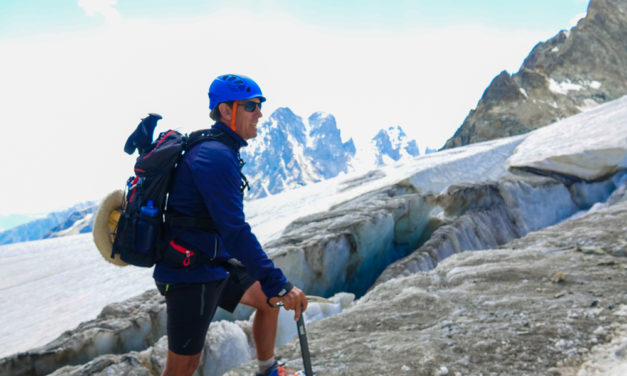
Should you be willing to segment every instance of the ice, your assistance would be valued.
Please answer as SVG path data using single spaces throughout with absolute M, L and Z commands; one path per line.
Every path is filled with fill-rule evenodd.
M 253 315 L 247 323 L 222 321 L 212 323 L 209 332 L 198 373 L 204 375 L 215 375 L 220 374 L 238 365 L 255 358 L 255 352 L 254 345 L 246 332 L 250 332 Z M 351 304 L 354 298 L 352 294 L 338 294 L 330 299 L 333 303 L 325 303 L 311 302 L 304 314 L 304 319 L 306 324 L 320 320 L 338 313 Z M 294 312 L 280 309 L 276 342 L 277 347 L 289 342 L 297 337 L 297 327 L 294 318 Z
M 255 354 L 254 347 L 250 344 L 247 336 L 240 326 L 235 323 L 227 321 L 220 321 L 211 323 L 206 344 L 199 367 L 202 374 L 209 375 L 219 375 L 236 366 L 253 358 Z
M 529 134 L 507 161 L 508 168 L 532 168 L 548 172 L 572 176 L 589 181 L 605 177 L 627 167 L 627 95 L 622 98 L 606 103 L 591 110 L 573 116 L 537 130 Z

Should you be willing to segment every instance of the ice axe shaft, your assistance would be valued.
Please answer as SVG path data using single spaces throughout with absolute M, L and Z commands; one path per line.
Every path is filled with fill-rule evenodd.
M 305 376 L 314 376 L 312 368 L 309 350 L 304 319 L 302 312 L 297 322 L 297 329 L 300 345 L 303 362 L 305 374 Z

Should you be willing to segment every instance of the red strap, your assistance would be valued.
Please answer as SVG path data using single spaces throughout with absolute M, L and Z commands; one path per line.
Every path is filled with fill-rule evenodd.
M 239 102 L 235 101 L 233 103 L 232 114 L 232 118 L 231 122 L 230 127 L 234 132 L 236 132 L 235 121 L 237 109 L 238 103 Z
M 174 240 L 171 240 L 169 244 L 177 251 L 184 254 L 188 253 L 193 256 L 194 254 L 194 252 L 180 245 L 175 243 Z

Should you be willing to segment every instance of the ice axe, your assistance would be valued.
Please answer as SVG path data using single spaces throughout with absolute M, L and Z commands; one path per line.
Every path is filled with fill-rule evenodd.
M 316 376 L 313 371 L 310 356 L 307 337 L 305 324 L 304 319 L 302 311 L 297 322 L 297 329 L 303 362 L 304 370 L 297 373 L 295 376 Z M 309 302 L 323 303 L 328 304 L 335 304 L 335 302 L 325 298 L 316 296 L 309 295 L 307 298 Z
M 300 345 L 304 368 L 304 376 L 316 376 L 313 372 L 311 362 L 309 350 L 304 319 L 302 312 L 297 321 L 297 329 Z M 296 374 L 300 376 L 300 372 Z
M 297 331 L 301 350 L 301 354 L 303 362 L 304 370 L 301 370 L 292 376 L 318 376 L 313 373 L 309 349 L 303 312 L 302 311 L 296 324 L 297 326 Z M 313 296 L 307 296 L 309 302 L 313 302 L 329 304 L 334 304 L 336 303 L 323 297 Z M 283 302 L 279 302 L 276 306 L 283 306 Z

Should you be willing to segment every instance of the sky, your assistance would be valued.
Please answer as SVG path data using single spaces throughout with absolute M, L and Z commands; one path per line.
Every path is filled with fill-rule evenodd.
M 352 137 L 358 146 L 370 140 L 379 129 L 399 125 L 421 147 L 439 148 L 452 136 L 492 80 L 502 69 L 515 74 L 533 46 L 574 25 L 586 12 L 588 0 L 472 1 L 433 0 L 341 1 L 252 0 L 214 1 L 180 0 L 3 0 L 0 4 L 0 112 L 3 135 L 0 139 L 1 180 L 0 215 L 49 212 L 86 200 L 98 200 L 112 190 L 122 187 L 135 160 L 121 151 L 126 138 L 146 114 L 153 111 L 164 116 L 157 130 L 175 128 L 186 132 L 209 126 L 207 89 L 214 78 L 227 72 L 248 75 L 257 81 L 267 99 L 263 112 L 266 119 L 278 107 L 288 107 L 305 120 L 317 110 L 333 114 L 345 140 Z

